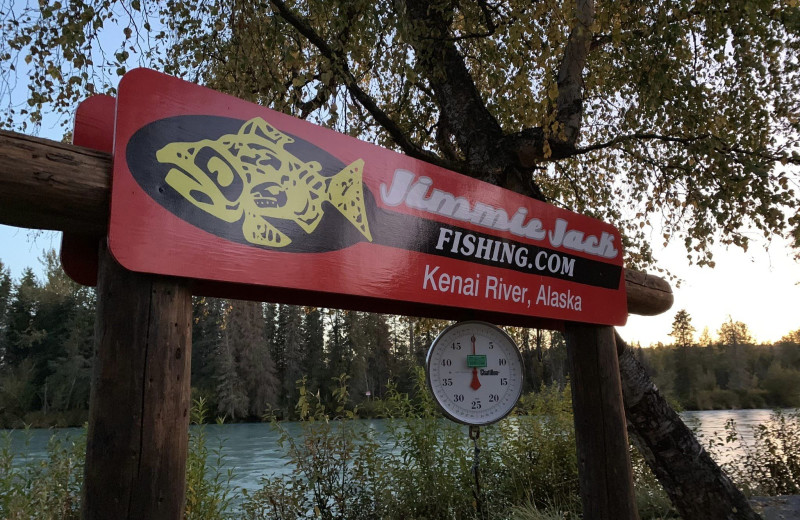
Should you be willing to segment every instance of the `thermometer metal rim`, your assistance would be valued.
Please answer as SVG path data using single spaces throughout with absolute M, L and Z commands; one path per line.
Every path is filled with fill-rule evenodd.
M 484 426 L 500 421 L 510 413 L 516 405 L 522 393 L 524 373 L 524 365 L 521 354 L 514 340 L 502 329 L 490 323 L 477 320 L 456 322 L 444 329 L 431 344 L 426 359 L 426 380 L 428 388 L 435 401 L 445 416 L 457 423 L 474 426 Z M 510 402 L 514 403 L 500 416 L 484 421 L 473 421 L 454 415 L 439 399 L 434 389 L 431 374 L 431 362 L 434 353 L 439 344 L 445 338 L 455 329 L 473 327 L 486 327 L 494 333 L 498 333 L 511 347 L 516 356 L 516 361 L 519 373 L 519 382 L 516 394 Z

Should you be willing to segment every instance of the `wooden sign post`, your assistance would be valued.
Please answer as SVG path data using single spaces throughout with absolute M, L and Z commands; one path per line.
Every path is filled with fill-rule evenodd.
M 149 71 L 138 70 L 123 78 L 116 109 L 113 198 L 111 202 L 110 247 L 102 240 L 98 257 L 79 275 L 85 280 L 97 279 L 98 314 L 95 331 L 96 355 L 91 400 L 83 502 L 83 518 L 180 519 L 183 511 L 190 389 L 191 293 L 441 317 L 483 319 L 501 324 L 558 328 L 565 331 L 570 361 L 584 519 L 636 519 L 617 359 L 611 325 L 624 324 L 628 313 L 658 314 L 671 306 L 671 291 L 665 282 L 623 269 L 619 234 L 613 227 L 217 93 Z M 0 223 L 98 236 L 106 235 L 111 159 L 103 153 L 0 131 Z M 70 252 L 70 263 L 95 252 L 90 239 Z
M 192 296 L 185 280 L 131 272 L 119 266 L 103 244 L 99 253 L 99 272 L 97 287 L 97 318 L 95 328 L 95 355 L 82 503 L 82 519 L 131 519 L 176 520 L 183 517 L 190 400 Z
M 565 325 L 565 337 L 567 348 L 577 448 L 579 476 L 584 519 L 638 519 L 638 512 L 636 508 L 626 423 L 614 332 L 613 327 L 574 323 Z

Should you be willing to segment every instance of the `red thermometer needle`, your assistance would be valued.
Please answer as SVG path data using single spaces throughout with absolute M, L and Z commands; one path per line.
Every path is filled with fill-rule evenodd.
M 473 367 L 472 380 L 470 385 L 474 390 L 478 390 L 480 388 L 481 384 L 478 378 L 478 372 L 477 367 Z M 476 353 L 476 347 L 475 345 L 476 339 L 474 335 L 471 337 L 472 347 L 472 354 L 475 355 Z

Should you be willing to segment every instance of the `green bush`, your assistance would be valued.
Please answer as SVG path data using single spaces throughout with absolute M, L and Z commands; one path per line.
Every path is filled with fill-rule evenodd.
M 0 444 L 0 518 L 7 520 L 71 520 L 80 518 L 80 502 L 86 446 L 85 430 L 79 437 L 64 440 L 52 435 L 47 447 L 47 457 L 42 460 L 29 460 L 12 449 L 11 432 L 4 432 Z M 231 505 L 235 490 L 231 488 L 232 470 L 223 471 L 224 461 L 220 446 L 210 452 L 206 445 L 206 434 L 202 424 L 207 411 L 205 401 L 201 399 L 193 404 L 192 414 L 193 422 L 199 425 L 190 432 L 186 477 L 187 481 L 185 519 L 190 520 L 212 520 L 232 518 Z
M 767 422 L 753 428 L 753 444 L 745 444 L 734 420 L 730 419 L 726 424 L 724 439 L 719 437 L 712 439 L 711 450 L 721 454 L 726 461 L 725 468 L 745 491 L 751 494 L 768 496 L 800 494 L 800 410 L 787 411 L 775 410 Z M 744 451 L 744 457 L 735 456 Z
M 205 427 L 205 422 L 208 415 L 208 406 L 206 400 L 201 397 L 192 404 L 191 421 L 194 426 L 190 431 L 186 471 L 186 500 L 184 518 L 188 520 L 219 520 L 228 518 L 235 490 L 230 486 L 235 474 L 232 469 L 223 470 L 225 462 L 222 452 L 223 441 L 215 448 L 209 452 Z
M 5 431 L 0 449 L 0 518 L 11 520 L 64 520 L 79 519 L 80 507 L 79 503 L 85 453 L 85 434 L 74 439 L 64 440 L 54 436 L 49 440 L 47 448 L 47 457 L 38 461 L 19 460 L 20 456 L 11 450 L 11 434 Z
M 475 446 L 468 436 L 468 429 L 442 418 L 425 387 L 424 373 L 419 371 L 413 398 L 389 384 L 385 398 L 376 405 L 386 419 L 382 445 L 368 423 L 350 420 L 357 417 L 357 410 L 347 411 L 348 394 L 345 378 L 339 380 L 335 409 L 327 412 L 316 396 L 308 394 L 301 380 L 296 414 L 301 418 L 302 435 L 292 438 L 279 422 L 272 423 L 281 433 L 280 442 L 294 471 L 289 476 L 264 479 L 256 493 L 245 493 L 244 519 L 291 519 L 308 517 L 328 519 L 467 519 L 488 517 L 528 519 L 579 518 L 580 504 L 574 431 L 569 389 L 546 388 L 522 399 L 515 415 L 499 424 L 483 428 L 478 439 L 480 494 L 474 478 Z M 640 457 L 634 460 L 639 508 L 660 519 L 673 514 L 669 501 Z
M 559 508 L 574 509 L 579 507 L 579 486 L 574 428 L 569 387 L 560 390 L 556 387 L 550 387 L 522 399 L 516 416 L 487 429 L 488 452 L 497 454 L 492 474 L 486 475 L 487 485 L 506 498 L 506 508 L 529 501 L 538 508 L 550 508 L 556 503 Z
M 356 410 L 348 410 L 349 395 L 346 376 L 342 376 L 333 396 L 334 410 L 329 414 L 318 394 L 307 393 L 304 379 L 299 382 L 299 398 L 295 409 L 303 430 L 299 439 L 290 434 L 274 416 L 270 417 L 274 428 L 279 432 L 279 445 L 285 450 L 287 461 L 293 469 L 289 477 L 262 478 L 261 488 L 251 494 L 247 490 L 243 491 L 242 513 L 246 519 L 292 520 L 309 516 L 326 519 L 341 518 L 364 519 L 383 518 L 384 496 L 389 488 L 385 487 L 386 469 L 378 463 L 380 445 L 369 428 L 353 420 L 356 416 Z
M 294 471 L 289 476 L 264 479 L 259 490 L 251 494 L 245 493 L 244 517 L 250 519 L 291 519 L 309 516 L 326 519 L 401 519 L 405 518 L 454 519 L 480 518 L 480 511 L 491 511 L 493 518 L 508 517 L 514 505 L 527 501 L 545 508 L 548 503 L 577 504 L 577 464 L 568 395 L 555 390 L 527 399 L 526 407 L 540 414 L 514 417 L 500 425 L 484 428 L 478 440 L 481 493 L 478 492 L 473 473 L 475 446 L 469 438 L 467 428 L 442 418 L 425 388 L 424 374 L 419 370 L 416 380 L 417 391 L 410 396 L 389 385 L 386 398 L 378 403 L 378 408 L 387 420 L 382 444 L 368 424 L 351 420 L 357 417 L 357 410 L 347 411 L 348 394 L 345 378 L 340 379 L 333 412 L 326 411 L 317 396 L 309 395 L 301 381 L 297 414 L 301 419 L 302 435 L 295 439 L 277 422 L 272 424 L 281 432 L 280 442 Z
M 474 496 L 474 485 L 471 472 L 474 449 L 470 442 L 466 428 L 442 418 L 426 388 L 424 372 L 419 368 L 416 373 L 414 398 L 389 385 L 383 411 L 388 423 L 388 448 L 384 453 L 383 465 L 389 468 L 389 482 L 392 492 L 388 518 L 473 518 L 479 500 L 483 507 L 492 507 L 492 497 Z M 491 474 L 491 470 L 487 471 L 486 449 L 482 444 L 481 471 L 483 475 Z

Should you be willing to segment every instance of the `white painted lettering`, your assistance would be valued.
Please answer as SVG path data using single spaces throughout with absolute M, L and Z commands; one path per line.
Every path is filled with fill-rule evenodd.
M 517 266 L 522 267 L 526 267 L 528 262 L 528 249 L 524 247 L 518 247 L 514 256 L 514 261 Z
M 483 237 L 479 237 L 478 242 L 477 251 L 475 256 L 479 258 L 483 257 L 483 258 L 488 260 L 490 258 L 491 248 L 493 242 L 492 240 L 488 240 Z
M 427 288 L 429 282 L 431 287 L 434 291 L 438 291 L 435 281 L 433 277 L 439 269 L 441 267 L 437 266 L 431 271 L 430 269 L 430 265 L 426 265 L 425 272 L 423 280 L 423 290 Z
M 407 206 L 416 209 L 427 210 L 425 195 L 432 184 L 432 180 L 428 177 L 420 177 L 411 187 L 408 191 L 405 201 Z
M 541 285 L 537 294 L 536 305 L 540 305 L 578 311 L 582 311 L 582 297 L 572 293 L 571 289 L 564 292 L 555 291 L 548 285 Z
M 397 169 L 394 174 L 391 188 L 387 188 L 386 184 L 382 183 L 380 187 L 381 198 L 384 203 L 390 206 L 396 206 L 402 203 L 405 199 L 409 188 L 416 175 L 411 172 L 403 169 Z
M 439 250 L 443 250 L 445 243 L 449 242 L 449 238 L 454 232 L 450 229 L 442 227 L 440 229 L 439 238 L 437 242 L 436 249 Z

